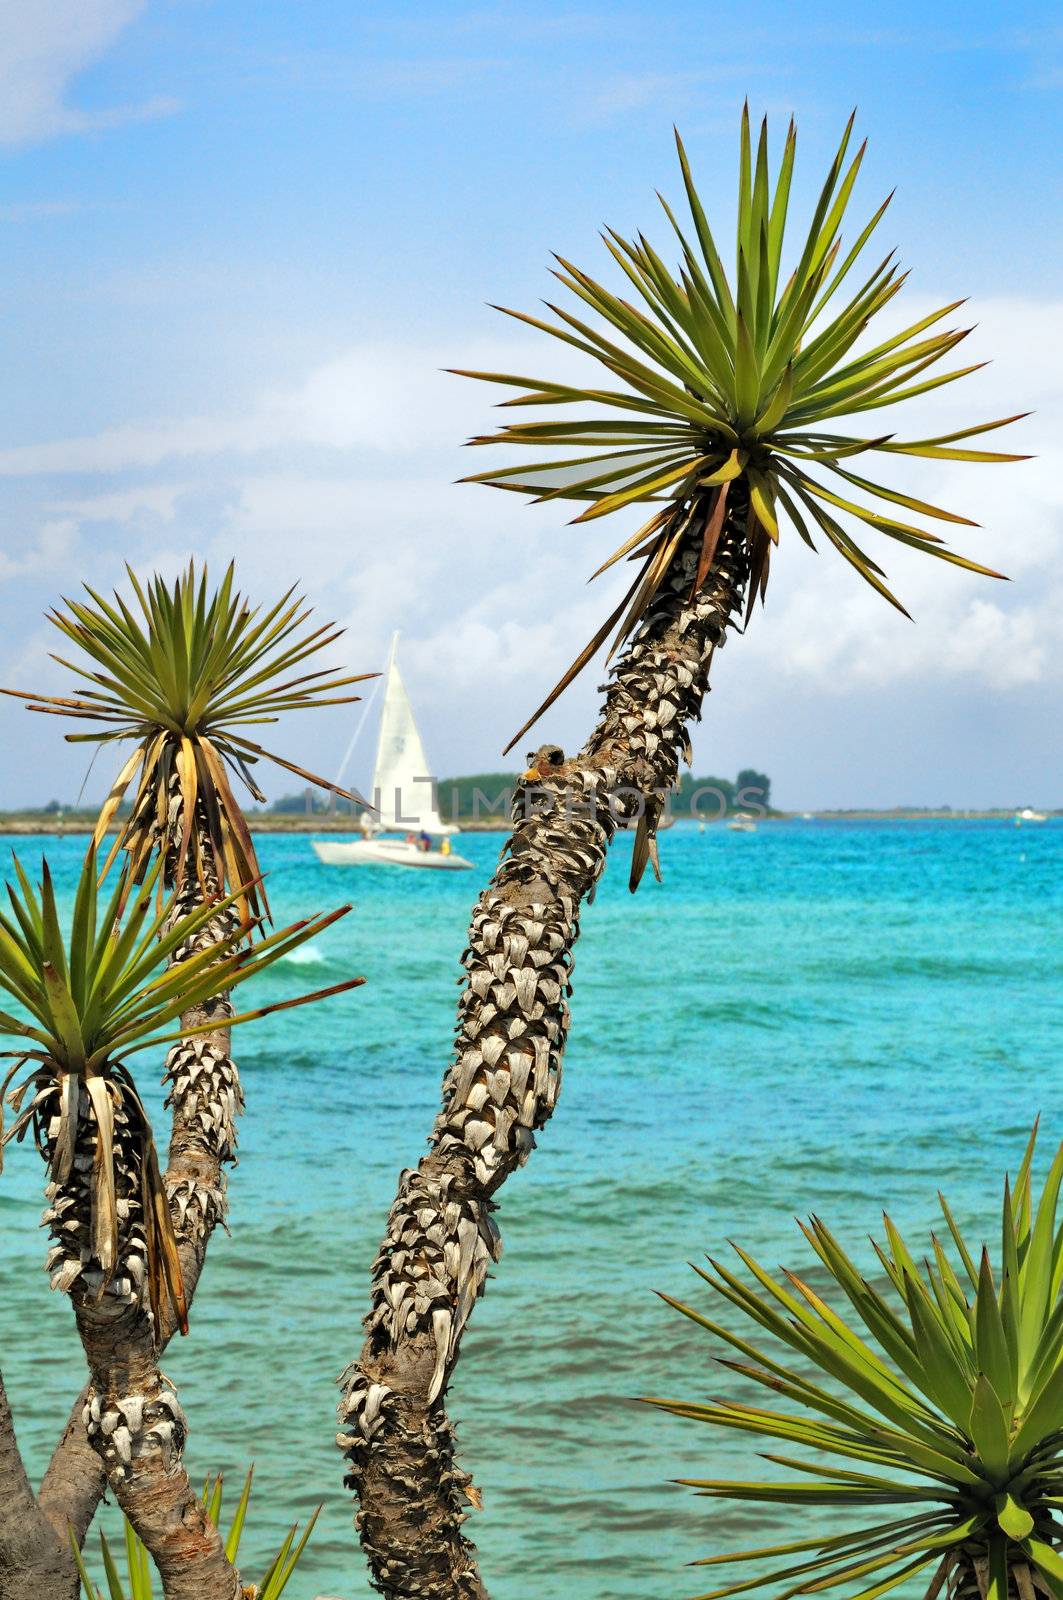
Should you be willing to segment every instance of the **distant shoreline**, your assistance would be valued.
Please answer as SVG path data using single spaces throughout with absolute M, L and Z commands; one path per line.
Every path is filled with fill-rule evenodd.
M 779 814 L 777 819 L 764 820 L 800 820 L 806 816 L 811 820 L 838 821 L 854 821 L 867 820 L 909 822 L 928 821 L 1014 820 L 1017 814 L 1016 808 L 974 809 L 892 808 L 884 809 L 822 810 L 809 813 L 788 812 Z M 1048 810 L 1042 814 L 1049 820 L 1056 820 L 1063 815 L 1061 810 Z
M 934 809 L 903 808 L 824 810 L 808 812 L 774 812 L 770 815 L 756 817 L 758 825 L 803 820 L 837 822 L 883 821 L 900 823 L 928 821 L 1012 821 L 1016 815 L 1015 809 Z M 334 834 L 360 836 L 360 830 L 350 818 L 327 815 L 246 815 L 252 833 L 273 834 Z M 82 817 L 68 819 L 29 814 L 0 814 L 0 836 L 83 836 L 91 833 L 94 819 Z M 462 833 L 508 833 L 512 827 L 508 818 L 459 822 Z M 707 826 L 719 826 L 729 821 L 727 817 L 704 817 L 676 816 L 676 824 L 702 822 Z M 1050 821 L 1063 817 L 1063 810 L 1050 810 L 1046 814 Z M 116 825 L 107 830 L 115 833 Z

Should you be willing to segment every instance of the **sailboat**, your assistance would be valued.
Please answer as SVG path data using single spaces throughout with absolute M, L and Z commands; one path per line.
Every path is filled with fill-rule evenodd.
M 320 861 L 328 865 L 380 865 L 437 870 L 463 870 L 474 864 L 451 849 L 450 838 L 461 830 L 440 818 L 428 761 L 396 659 L 397 634 L 392 640 L 384 681 L 383 707 L 372 784 L 372 798 L 377 814 L 363 813 L 361 840 L 312 840 L 312 846 Z

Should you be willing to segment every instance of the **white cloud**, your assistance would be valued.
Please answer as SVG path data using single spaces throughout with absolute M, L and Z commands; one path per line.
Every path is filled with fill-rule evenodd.
M 139 484 L 107 493 L 91 495 L 81 498 L 58 500 L 49 505 L 49 510 L 62 513 L 84 523 L 127 523 L 141 517 L 152 517 L 164 522 L 171 522 L 175 517 L 178 498 L 191 487 L 188 483 Z
M 589 123 L 604 122 L 652 107 L 668 106 L 670 115 L 694 104 L 698 105 L 699 117 L 704 118 L 704 101 L 711 87 L 728 83 L 745 83 L 749 74 L 748 64 L 741 61 L 679 71 L 636 71 L 616 73 L 597 79 L 574 99 L 576 120 Z
M 99 130 L 169 114 L 178 108 L 174 99 L 158 95 L 141 102 L 88 110 L 70 103 L 68 93 L 73 80 L 108 51 L 123 31 L 144 11 L 144 0 L 47 0 L 46 4 L 27 5 L 24 0 L 0 0 L 0 142 L 11 144 L 34 142 L 65 134 Z
M 914 624 L 894 612 L 829 550 L 818 557 L 791 547 L 780 554 L 764 614 L 757 612 L 746 645 L 758 659 L 758 672 L 769 671 L 779 693 L 787 688 L 836 699 L 870 688 L 910 687 L 922 697 L 950 683 L 970 687 L 979 684 L 997 694 L 1031 684 L 1054 682 L 1053 665 L 1063 647 L 1063 586 L 1036 568 L 1003 599 L 1001 587 L 973 575 L 956 572 L 913 552 L 887 559 L 891 583 L 911 610 Z M 1063 502 L 1057 509 L 1055 547 L 1063 558 Z
M 0 449 L 0 477 L 106 473 L 152 468 L 173 460 L 267 453 L 299 446 L 337 451 L 364 450 L 402 455 L 455 441 L 455 412 L 482 417 L 484 407 L 460 395 L 472 387 L 439 370 L 447 356 L 424 350 L 364 343 L 288 386 L 265 389 L 240 412 L 175 418 L 124 425 L 98 434 Z M 489 361 L 497 352 L 485 346 L 477 358 Z
M 772 580 L 766 616 L 751 631 L 749 646 L 770 656 L 775 677 L 837 697 L 857 686 L 922 685 L 922 693 L 943 682 L 980 683 L 997 694 L 1037 683 L 1053 687 L 1063 643 L 1063 393 L 1053 352 L 1063 334 L 1063 305 L 999 299 L 976 306 L 979 349 L 998 356 L 991 369 L 929 398 L 904 428 L 908 437 L 948 431 L 966 421 L 1033 409 L 1034 415 L 1013 429 L 970 442 L 984 447 L 1036 452 L 1035 459 L 1013 465 L 980 465 L 893 458 L 890 477 L 914 494 L 978 520 L 979 529 L 937 525 L 950 547 L 1006 574 L 1013 581 L 1004 585 L 972 575 L 870 535 L 862 542 L 888 570 L 890 584 L 915 618 L 914 627 L 890 609 L 828 550 L 816 558 L 793 541 L 782 548 Z
M 13 553 L 0 550 L 0 582 L 19 576 L 67 569 L 79 541 L 80 532 L 78 520 L 73 516 L 50 518 L 41 525 L 32 544 L 25 545 Z
M 68 216 L 76 213 L 82 209 L 79 202 L 69 201 L 27 201 L 6 203 L 0 206 L 0 221 L 17 223 L 35 221 Z
M 563 507 L 528 509 L 519 497 L 451 485 L 470 464 L 458 441 L 488 424 L 495 393 L 437 370 L 458 352 L 366 342 L 284 384 L 272 383 L 236 412 L 126 425 L 92 437 L 28 445 L 0 453 L 0 473 L 54 481 L 75 470 L 89 480 L 73 494 L 48 499 L 48 517 L 92 545 L 94 582 L 120 581 L 122 559 L 172 572 L 193 553 L 217 563 L 236 556 L 243 584 L 265 597 L 297 578 L 319 610 L 349 627 L 340 655 L 359 670 L 380 666 L 393 628 L 402 629 L 404 667 L 425 722 L 430 754 L 444 767 L 496 761 L 500 746 L 553 684 L 619 596 L 616 574 L 587 588 L 585 575 L 635 523 L 618 515 L 615 528 L 569 528 Z M 1041 450 L 1037 461 L 997 468 L 892 458 L 889 475 L 916 493 L 978 520 L 982 528 L 941 527 L 951 546 L 1010 574 L 1005 585 L 930 560 L 869 532 L 866 539 L 916 620 L 914 626 L 893 612 L 829 549 L 816 556 L 785 536 L 773 570 L 767 609 L 721 661 L 710 724 L 746 741 L 768 705 L 782 721 L 813 704 L 838 726 L 858 726 L 863 708 L 881 694 L 932 712 L 967 694 L 1004 707 L 1034 692 L 1046 718 L 1060 714 L 1056 668 L 1063 646 L 1063 505 L 1063 404 L 1053 356 L 1063 330 L 1063 306 L 1000 300 L 980 306 L 982 351 L 999 353 L 998 366 L 965 382 L 966 405 L 948 393 L 927 397 L 909 430 L 924 434 L 1035 405 L 1039 415 L 1014 430 L 1012 448 Z M 549 715 L 549 734 L 570 745 L 585 734 L 601 672 L 599 662 Z M 515 341 L 461 350 L 470 367 L 536 372 L 543 366 L 541 349 Z M 330 761 L 310 730 L 298 758 L 320 768 Z M 763 759 L 743 742 L 742 759 Z

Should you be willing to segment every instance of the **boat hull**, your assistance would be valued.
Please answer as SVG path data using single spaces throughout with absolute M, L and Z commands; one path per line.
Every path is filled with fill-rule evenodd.
M 388 866 L 412 869 L 449 871 L 470 869 L 474 863 L 455 853 L 444 854 L 437 850 L 423 851 L 416 845 L 403 840 L 371 839 L 353 840 L 311 840 L 312 846 L 322 864 L 342 866 Z

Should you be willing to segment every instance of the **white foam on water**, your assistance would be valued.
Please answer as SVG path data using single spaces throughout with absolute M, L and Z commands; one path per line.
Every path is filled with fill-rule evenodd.
M 308 943 L 297 947 L 281 958 L 282 962 L 298 965 L 314 966 L 323 964 L 325 959 L 324 954 L 320 948 Z

